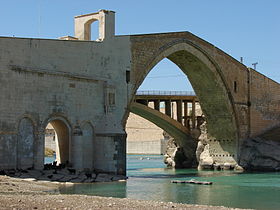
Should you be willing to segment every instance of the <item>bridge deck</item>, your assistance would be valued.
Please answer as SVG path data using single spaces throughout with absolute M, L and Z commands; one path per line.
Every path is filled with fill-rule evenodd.
M 162 101 L 169 100 L 174 101 L 178 100 L 191 102 L 194 101 L 198 102 L 198 99 L 193 91 L 152 91 L 148 90 L 150 91 L 137 91 L 136 95 L 135 96 L 135 100 L 150 100 L 148 101 L 158 100 Z

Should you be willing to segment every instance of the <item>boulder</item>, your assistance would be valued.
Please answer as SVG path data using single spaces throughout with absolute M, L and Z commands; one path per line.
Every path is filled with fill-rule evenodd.
M 66 175 L 58 181 L 63 182 L 68 182 L 74 179 L 77 179 L 79 177 L 76 175 Z
M 20 175 L 20 178 L 24 178 L 22 179 L 28 178 L 32 178 L 32 176 L 31 175 L 27 173 L 24 173 Z
M 95 181 L 95 179 L 91 178 L 89 178 L 83 181 L 85 183 L 91 183 Z
M 30 174 L 30 176 L 36 179 L 42 175 L 42 172 L 37 170 L 32 170 L 27 172 L 29 173 L 27 174 Z
M 197 146 L 196 153 L 196 157 L 198 162 L 200 161 L 200 157 L 201 153 L 204 151 L 205 145 L 201 142 L 203 141 L 199 141 Z
M 263 137 L 256 137 L 254 138 L 245 140 L 243 144 L 241 145 L 240 160 L 239 165 L 246 170 L 269 171 L 276 171 L 280 169 L 280 141 L 278 140 L 272 140 L 266 139 Z
M 225 163 L 220 167 L 224 170 L 230 170 L 231 168 L 231 164 L 226 162 L 227 163 Z
M 209 149 L 209 145 L 207 144 L 204 149 L 204 150 L 201 154 L 200 156 L 198 169 L 200 170 L 207 169 L 212 169 L 213 167 L 214 161 L 212 157 L 210 156 Z
M 112 181 L 113 176 L 109 174 L 99 173 L 101 174 L 98 174 L 95 180 L 95 182 L 108 182 Z
M 236 171 L 240 171 L 240 172 L 244 171 L 243 167 L 239 166 L 241 165 L 236 164 L 234 167 L 235 172 Z
M 112 177 L 112 181 L 116 181 L 125 180 L 127 179 L 127 177 L 122 175 L 115 175 Z
M 64 175 L 69 175 L 70 174 L 68 170 L 66 169 L 61 169 L 56 171 L 58 172 L 56 173 Z
M 71 182 L 74 183 L 82 183 L 86 180 L 83 178 L 77 177 L 79 178 L 72 179 Z
M 64 177 L 66 175 L 58 174 L 53 174 L 52 178 L 50 179 L 53 181 L 58 181 Z
M 213 166 L 214 170 L 221 170 L 221 164 L 219 163 L 214 163 Z
M 166 167 L 175 167 L 175 163 L 173 159 L 170 157 L 166 158 L 167 159 L 163 162 L 168 166 Z

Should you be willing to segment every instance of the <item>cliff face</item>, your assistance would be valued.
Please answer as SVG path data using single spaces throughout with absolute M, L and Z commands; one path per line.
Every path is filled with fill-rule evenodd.
M 268 171 L 280 171 L 280 135 L 280 128 L 275 128 L 268 131 L 262 135 L 247 140 L 242 144 L 240 152 L 240 164 L 243 168 L 247 170 Z

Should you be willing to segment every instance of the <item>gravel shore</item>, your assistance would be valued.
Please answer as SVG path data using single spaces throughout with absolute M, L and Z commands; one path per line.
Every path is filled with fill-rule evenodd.
M 56 190 L 60 184 L 57 183 L 32 181 L 32 179 L 23 179 L 13 178 L 6 176 L 0 176 L 0 209 L 142 209 L 196 209 L 205 210 L 212 209 L 223 210 L 234 209 L 236 208 L 231 208 L 212 206 L 195 205 L 181 204 L 169 202 L 146 201 L 123 198 L 116 198 L 104 197 L 81 195 L 65 195 L 59 194 Z

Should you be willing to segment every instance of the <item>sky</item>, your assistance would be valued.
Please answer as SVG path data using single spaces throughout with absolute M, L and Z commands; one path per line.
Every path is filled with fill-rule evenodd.
M 95 12 L 101 9 L 112 10 L 116 12 L 116 34 L 121 35 L 155 33 L 165 32 L 188 31 L 213 44 L 239 61 L 242 56 L 246 66 L 253 67 L 252 63 L 258 62 L 256 69 L 263 74 L 280 83 L 280 0 L 175 0 L 171 1 L 161 0 L 143 0 L 139 1 L 127 0 L 101 0 L 97 1 L 89 0 L 17 0 L 8 1 L 2 0 L 0 10 L 0 36 L 30 37 L 39 38 L 48 38 L 55 39 L 62 36 L 69 35 L 74 35 L 74 16 L 84 14 Z M 167 60 L 163 60 L 150 73 L 140 88 L 143 90 L 153 89 L 164 90 L 191 90 L 190 85 L 186 81 L 185 75 L 173 64 Z

